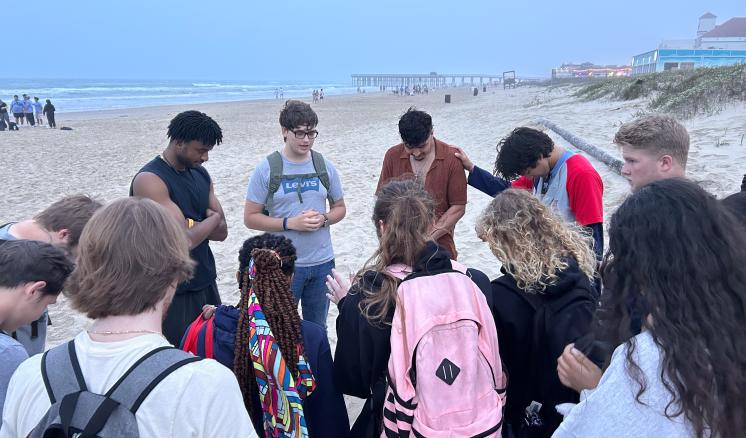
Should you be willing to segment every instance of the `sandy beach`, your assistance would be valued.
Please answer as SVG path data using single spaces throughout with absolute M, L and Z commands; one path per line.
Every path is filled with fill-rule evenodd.
M 282 146 L 278 117 L 282 102 L 264 101 L 146 108 L 57 115 L 57 126 L 71 126 L 72 131 L 25 128 L 18 132 L 0 132 L 1 173 L 0 223 L 28 218 L 65 194 L 86 193 L 107 201 L 127 195 L 130 181 L 140 167 L 166 148 L 166 125 L 177 112 L 197 108 L 214 118 L 223 129 L 224 143 L 215 147 L 206 166 L 213 179 L 217 195 L 228 217 L 229 239 L 211 244 L 218 270 L 218 283 L 224 303 L 237 302 L 234 272 L 237 266 L 237 252 L 243 240 L 257 233 L 243 226 L 243 207 L 247 182 L 255 165 L 270 152 Z M 434 90 L 428 95 L 402 97 L 380 93 L 329 97 L 314 107 L 319 117 L 319 136 L 313 147 L 333 161 L 342 177 L 348 216 L 332 229 L 337 267 L 342 272 L 356 272 L 371 254 L 377 242 L 370 218 L 379 171 L 385 150 L 398 142 L 397 119 L 411 105 L 431 113 L 436 137 L 442 141 L 463 147 L 478 166 L 492 170 L 496 142 L 516 126 L 532 124 L 542 116 L 619 157 L 611 139 L 621 123 L 629 121 L 646 106 L 643 101 L 619 102 L 604 101 L 582 102 L 570 96 L 568 89 L 524 88 L 511 90 L 491 89 L 474 97 L 468 88 Z M 746 107 L 730 107 L 717 115 L 684 121 L 692 137 L 687 173 L 720 198 L 738 190 L 746 161 Z M 455 239 L 462 262 L 495 277 L 500 266 L 474 232 L 475 220 L 491 198 L 469 187 L 469 201 L 465 217 L 457 225 Z M 50 347 L 68 339 L 86 326 L 86 319 L 69 308 L 63 296 L 50 310 L 53 323 L 48 341 Z M 627 181 L 591 158 L 605 182 L 604 204 L 606 220 L 629 192 Z M 330 341 L 334 349 L 336 308 L 332 305 L 328 321 Z M 354 419 L 361 404 L 348 399 L 350 418 Z M 567 145 L 562 138 L 549 132 L 558 144 Z M 452 103 L 444 104 L 445 93 L 452 94 Z

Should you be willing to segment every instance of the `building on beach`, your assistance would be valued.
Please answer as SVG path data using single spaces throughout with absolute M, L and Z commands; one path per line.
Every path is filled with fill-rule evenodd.
M 699 18 L 697 33 L 695 38 L 676 40 L 663 40 L 656 49 L 639 54 L 633 57 L 632 66 L 632 75 L 644 74 L 656 72 L 683 69 L 692 69 L 700 67 L 717 67 L 741 63 L 746 63 L 746 17 L 734 17 L 717 26 L 717 18 L 714 14 L 706 13 Z
M 631 76 L 631 66 L 620 66 L 612 65 L 600 66 L 587 62 L 580 64 L 562 64 L 560 67 L 552 69 L 552 79 L 581 78 L 603 78 L 617 76 Z

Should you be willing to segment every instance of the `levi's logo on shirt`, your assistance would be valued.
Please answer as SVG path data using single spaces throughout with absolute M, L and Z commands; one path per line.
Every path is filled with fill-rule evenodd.
M 311 178 L 300 180 L 288 180 L 282 181 L 282 186 L 284 194 L 292 193 L 296 193 L 298 189 L 299 184 L 301 193 L 308 191 L 319 191 L 320 182 L 318 177 Z

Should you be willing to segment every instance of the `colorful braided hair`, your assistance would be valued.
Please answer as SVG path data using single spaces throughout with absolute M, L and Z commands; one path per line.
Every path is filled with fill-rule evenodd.
M 248 412 L 252 412 L 252 397 L 258 396 L 258 388 L 254 374 L 249 345 L 249 328 L 248 305 L 251 289 L 255 293 L 288 367 L 296 379 L 298 375 L 297 366 L 299 355 L 303 354 L 303 345 L 300 324 L 301 319 L 290 286 L 291 276 L 294 270 L 297 251 L 290 240 L 282 236 L 265 233 L 246 240 L 239 252 L 239 270 L 238 285 L 240 289 L 240 299 L 238 306 L 240 313 L 237 327 L 234 351 L 235 356 L 233 369 L 238 381 Z

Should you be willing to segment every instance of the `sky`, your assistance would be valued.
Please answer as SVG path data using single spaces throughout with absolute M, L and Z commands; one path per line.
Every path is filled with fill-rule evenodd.
M 628 64 L 633 55 L 654 49 L 662 39 L 694 38 L 699 16 L 709 11 L 718 16 L 718 24 L 734 16 L 746 16 L 746 0 L 617 0 L 576 1 L 484 0 L 381 0 L 364 2 L 355 0 L 271 0 L 41 0 L 33 2 L 14 2 L 4 5 L 0 21 L 5 31 L 6 49 L 0 59 L 0 78 L 22 78 L 194 80 L 329 80 L 348 81 L 351 73 L 497 73 L 516 69 L 518 76 L 549 76 L 552 68 L 564 63 Z

